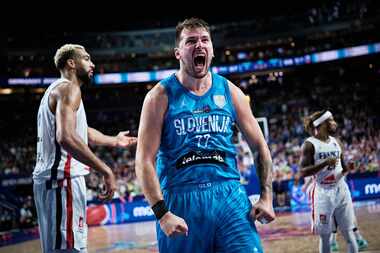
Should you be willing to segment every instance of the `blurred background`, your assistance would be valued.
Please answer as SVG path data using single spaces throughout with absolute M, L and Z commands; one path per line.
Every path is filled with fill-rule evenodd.
M 300 147 L 307 135 L 303 129 L 302 118 L 317 110 L 330 109 L 338 125 L 338 135 L 344 143 L 346 160 L 355 164 L 347 178 L 354 202 L 375 201 L 380 198 L 380 28 L 380 9 L 374 0 L 352 1 L 333 0 L 316 4 L 291 4 L 269 9 L 256 9 L 249 15 L 222 16 L 206 15 L 202 17 L 210 24 L 215 53 L 211 71 L 223 75 L 240 87 L 249 99 L 254 114 L 259 120 L 272 154 L 274 165 L 274 205 L 278 213 L 291 214 L 297 212 L 308 212 L 309 204 L 306 194 L 302 189 L 304 181 L 296 175 L 299 169 Z M 96 67 L 96 74 L 92 84 L 83 88 L 83 98 L 89 125 L 113 136 L 123 130 L 130 130 L 136 137 L 142 103 L 145 95 L 157 82 L 173 73 L 179 66 L 173 52 L 176 24 L 189 16 L 128 18 L 123 25 L 99 26 L 96 32 L 42 32 L 38 31 L 8 32 L 5 59 L 1 64 L 0 87 L 0 246 L 10 245 L 38 237 L 36 218 L 32 190 L 32 172 L 35 164 L 36 146 L 36 116 L 40 100 L 45 90 L 59 75 L 52 60 L 57 48 L 67 43 L 75 43 L 83 45 L 91 55 Z M 134 161 L 135 149 L 90 148 L 114 170 L 117 176 L 118 190 L 112 203 L 104 205 L 96 200 L 96 195 L 102 185 L 97 174 L 92 172 L 86 179 L 88 189 L 89 225 L 100 225 L 153 220 L 152 213 L 144 199 L 136 179 Z M 254 162 L 245 142 L 237 131 L 236 142 L 241 181 L 253 199 L 259 192 Z

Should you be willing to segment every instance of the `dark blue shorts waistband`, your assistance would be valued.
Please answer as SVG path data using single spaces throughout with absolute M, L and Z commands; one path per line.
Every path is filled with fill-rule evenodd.
M 200 183 L 196 183 L 183 185 L 173 186 L 169 188 L 163 189 L 163 193 L 172 192 L 179 193 L 183 192 L 202 191 L 203 191 L 211 189 L 222 186 L 231 185 L 235 185 L 239 186 L 240 185 L 240 181 L 236 180 L 227 180 L 223 181 L 219 181 Z

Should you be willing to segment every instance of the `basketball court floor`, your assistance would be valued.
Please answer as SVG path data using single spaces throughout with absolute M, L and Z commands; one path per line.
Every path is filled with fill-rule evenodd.
M 111 253 L 115 252 L 126 253 L 139 253 L 158 252 L 155 236 L 155 222 L 141 222 L 128 224 L 93 227 L 89 228 L 88 252 L 101 253 Z M 265 252 L 274 253 L 307 253 L 318 252 L 318 237 L 310 233 L 310 225 L 309 212 L 298 213 L 282 214 L 278 215 L 276 221 L 267 225 L 258 224 L 258 229 L 261 236 Z M 359 228 L 362 234 L 369 243 L 369 247 L 365 252 L 369 253 L 380 252 L 380 200 L 375 201 L 355 202 L 355 210 L 359 224 Z M 0 253 L 31 253 L 40 252 L 39 240 L 36 239 L 0 248 Z M 340 252 L 346 252 L 346 248 L 341 236 L 338 232 L 338 242 L 340 246 Z

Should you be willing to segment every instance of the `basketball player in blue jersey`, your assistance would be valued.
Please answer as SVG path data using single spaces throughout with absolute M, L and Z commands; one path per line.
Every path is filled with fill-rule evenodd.
M 54 60 L 57 68 L 61 74 L 61 78 L 50 85 L 42 98 L 39 109 L 37 122 L 38 126 L 36 166 L 33 172 L 33 187 L 39 226 L 42 252 L 87 252 L 86 198 L 86 188 L 84 176 L 89 173 L 88 166 L 104 175 L 106 191 L 99 199 L 111 200 L 116 187 L 115 177 L 112 170 L 91 151 L 87 144 L 88 142 L 98 145 L 117 147 L 126 147 L 136 142 L 136 138 L 126 136 L 127 132 L 121 132 L 116 136 L 107 136 L 92 128 L 88 127 L 80 89 L 81 85 L 90 82 L 95 67 L 83 46 L 70 44 L 66 44 L 57 50 Z
M 336 221 L 338 227 L 347 243 L 347 252 L 352 253 L 358 252 L 358 246 L 353 232 L 354 224 L 354 215 L 352 201 L 348 186 L 344 179 L 345 173 L 349 170 L 344 162 L 343 147 L 342 143 L 331 135 L 336 133 L 337 125 L 330 111 L 318 111 L 309 116 L 305 117 L 304 122 L 305 130 L 312 136 L 305 140 L 302 149 L 300 174 L 304 177 L 313 175 L 315 182 L 309 194 L 311 198 L 312 207 L 312 231 L 320 235 L 319 252 L 324 253 L 331 253 L 330 241 L 330 237 Z
M 256 219 L 264 223 L 272 222 L 275 217 L 272 205 L 272 162 L 270 153 L 260 128 L 252 113 L 249 103 L 242 91 L 228 80 L 208 70 L 214 55 L 209 26 L 202 19 L 192 18 L 179 23 L 176 28 L 176 41 L 175 56 L 181 65 L 179 71 L 160 82 L 147 94 L 143 105 L 139 128 L 136 158 L 136 173 L 146 198 L 150 204 L 157 219 L 157 236 L 160 253 L 173 253 L 250 252 L 262 252 L 262 246 L 254 223 Z M 232 141 L 233 133 L 232 127 L 236 122 L 251 147 L 256 147 L 260 154 L 259 173 L 261 181 L 261 197 L 253 208 L 244 189 L 240 184 L 240 177 L 237 165 L 235 147 Z

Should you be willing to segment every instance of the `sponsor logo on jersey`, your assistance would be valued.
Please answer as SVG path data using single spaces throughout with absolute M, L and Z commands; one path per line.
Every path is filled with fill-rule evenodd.
M 198 152 L 192 151 L 186 154 L 179 158 L 176 162 L 176 168 L 179 169 L 189 166 L 197 164 L 211 163 L 216 164 L 225 164 L 225 152 L 216 150 L 212 151 L 202 151 L 204 152 L 196 151 Z
M 211 110 L 210 106 L 206 105 L 206 106 L 199 108 L 196 109 L 192 112 L 195 114 L 203 113 L 207 113 L 211 111 Z

